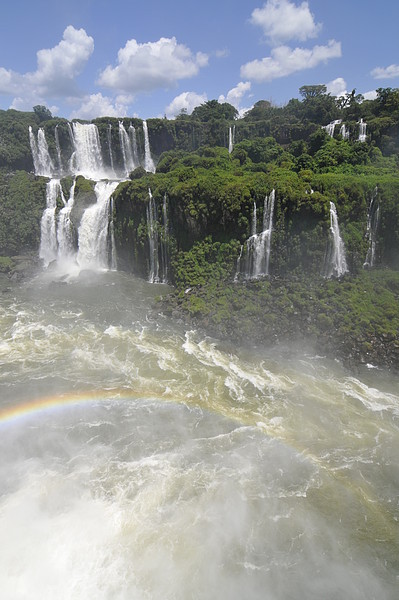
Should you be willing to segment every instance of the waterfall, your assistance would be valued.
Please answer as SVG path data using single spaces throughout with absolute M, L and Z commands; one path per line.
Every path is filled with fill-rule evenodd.
M 147 123 L 144 119 L 143 123 L 144 141 L 144 148 L 145 152 L 144 159 L 144 167 L 147 172 L 155 173 L 155 165 L 152 158 L 151 154 L 149 138 L 148 131 Z
M 337 213 L 334 202 L 330 202 L 330 222 L 331 242 L 326 256 L 325 275 L 328 278 L 335 276 L 336 277 L 340 277 L 348 271 L 345 254 L 345 250 L 343 241 L 340 235 Z
M 97 198 L 97 202 L 86 209 L 82 216 L 78 232 L 79 249 L 77 259 L 79 265 L 86 268 L 101 268 L 108 269 L 112 255 L 112 249 L 109 248 L 110 210 L 110 198 L 117 186 L 119 182 L 98 181 L 94 190 Z
M 251 234 L 252 236 L 256 235 L 257 231 L 257 209 L 256 202 L 254 202 L 253 207 L 253 212 L 252 225 Z
M 344 140 L 349 140 L 349 130 L 347 130 L 345 124 L 342 124 L 340 130 L 340 134 Z
M 363 122 L 363 121 L 362 117 L 359 122 L 359 132 L 358 141 L 361 142 L 365 142 L 366 140 L 366 132 L 367 124 Z
M 111 270 L 116 271 L 117 269 L 116 247 L 115 243 L 114 220 L 113 222 L 114 202 L 111 194 L 110 205 L 110 231 L 111 253 L 111 264 L 110 266 Z
M 39 128 L 37 136 L 37 142 L 36 140 L 31 126 L 29 126 L 29 136 L 35 174 L 40 176 L 51 177 L 55 171 L 53 163 L 50 156 L 44 130 Z
M 265 196 L 264 204 L 262 232 L 258 234 L 256 232 L 256 204 L 254 203 L 252 234 L 246 243 L 246 256 L 244 272 L 245 277 L 250 278 L 256 278 L 262 276 L 268 275 L 270 258 L 271 242 L 275 197 L 275 190 L 273 189 L 269 196 Z M 241 254 L 240 256 L 240 264 L 241 262 Z
M 159 274 L 158 245 L 158 233 L 157 210 L 155 202 L 150 189 L 149 190 L 149 200 L 146 211 L 147 217 L 147 226 L 149 245 L 150 268 L 149 277 L 149 283 L 160 283 Z
M 74 179 L 70 191 L 68 201 L 59 213 L 58 218 L 57 228 L 58 258 L 62 260 L 69 260 L 73 258 L 75 253 L 75 243 L 73 227 L 70 218 L 71 211 L 73 207 L 76 179 Z
M 114 163 L 112 147 L 112 125 L 110 124 L 108 125 L 107 136 L 107 141 L 108 145 L 110 162 L 111 168 L 113 173 L 115 173 Z
M 60 197 L 65 205 L 65 200 L 63 196 L 60 180 L 56 179 L 51 179 L 46 186 L 46 208 L 43 213 L 41 221 L 41 238 L 39 252 L 39 256 L 43 261 L 46 268 L 51 262 L 57 258 L 58 250 L 56 227 L 56 218 L 57 198 Z
M 138 152 L 137 140 L 136 131 L 133 125 L 129 125 L 129 134 L 131 141 L 131 145 L 133 153 L 133 161 L 136 166 L 140 165 L 139 153 Z
M 122 122 L 120 120 L 119 125 L 119 134 L 120 142 L 124 164 L 124 173 L 127 177 L 130 172 L 136 168 L 133 157 L 133 150 L 131 145 L 131 141 L 126 131 Z
M 237 261 L 236 269 L 236 273 L 234 278 L 234 282 L 237 282 L 239 278 L 239 276 L 241 272 L 241 261 L 244 247 L 242 244 L 240 247 L 240 252 Z
M 372 196 L 369 207 L 368 212 L 367 227 L 366 236 L 369 242 L 369 246 L 363 268 L 371 268 L 375 266 L 376 262 L 377 231 L 379 223 L 380 207 L 377 201 L 378 192 L 378 188 L 376 187 Z
M 97 180 L 109 178 L 111 174 L 106 172 L 104 167 L 100 142 L 97 126 L 93 124 L 82 124 L 75 121 L 72 125 L 71 134 L 75 151 L 71 158 L 71 170 L 76 174 L 80 174 L 89 179 Z
M 333 121 L 326 126 L 321 127 L 326 130 L 326 131 L 330 137 L 334 137 L 334 133 L 336 125 L 338 125 L 342 123 L 342 120 L 337 120 Z
M 231 127 L 229 127 L 229 152 L 230 154 L 233 150 L 234 146 L 235 130 L 235 126 Z
M 58 162 L 58 170 L 60 177 L 62 177 L 63 171 L 62 160 L 61 153 L 61 149 L 59 139 L 58 128 L 58 124 L 57 126 L 56 124 L 54 133 L 56 145 L 57 158 Z

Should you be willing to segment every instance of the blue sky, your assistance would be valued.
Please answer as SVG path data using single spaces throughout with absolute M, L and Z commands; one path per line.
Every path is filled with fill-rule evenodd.
M 268 0 L 264 1 L 204 0 L 200 2 L 155 0 L 138 1 L 132 0 L 70 0 L 64 3 L 53 0 L 13 0 L 3 6 L 0 33 L 0 109 L 31 110 L 35 104 L 45 104 L 57 115 L 69 118 L 93 118 L 99 116 L 134 116 L 148 118 L 166 115 L 171 118 L 185 108 L 190 113 L 196 105 L 211 99 L 227 100 L 242 111 L 263 98 L 281 106 L 296 96 L 301 85 L 325 83 L 333 95 L 354 89 L 370 98 L 378 87 L 399 87 L 399 2 L 395 0 L 308 0 Z

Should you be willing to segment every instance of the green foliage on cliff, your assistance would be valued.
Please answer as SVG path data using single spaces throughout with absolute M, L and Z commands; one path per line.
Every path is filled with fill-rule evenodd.
M 45 205 L 45 194 L 46 180 L 42 178 L 36 178 L 31 174 L 24 171 L 17 171 L 11 174 L 0 170 L 0 255 L 11 256 L 39 248 L 40 238 L 40 226 L 41 218 Z

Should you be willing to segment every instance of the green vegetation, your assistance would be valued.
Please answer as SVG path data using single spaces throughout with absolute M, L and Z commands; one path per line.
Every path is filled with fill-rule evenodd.
M 11 256 L 38 249 L 40 241 L 40 227 L 41 217 L 46 204 L 45 198 L 46 178 L 36 178 L 31 174 L 24 171 L 17 171 L 13 173 L 0 172 L 0 255 Z
M 329 95 L 324 85 L 303 85 L 297 98 L 279 108 L 262 99 L 240 119 L 234 106 L 212 100 L 196 108 L 191 115 L 183 112 L 173 120 L 156 118 L 147 121 L 152 153 L 158 164 L 155 175 L 139 167 L 114 192 L 114 229 L 119 267 L 146 278 L 150 264 L 147 215 L 150 189 L 158 209 L 157 231 L 160 239 L 165 240 L 161 206 L 166 195 L 168 210 L 168 276 L 176 291 L 169 301 L 186 314 L 222 334 L 242 339 L 282 339 L 293 334 L 310 336 L 316 343 L 356 362 L 369 360 L 398 366 L 398 287 L 399 247 L 399 89 L 378 88 L 376 100 L 365 100 L 353 90 L 340 99 Z M 53 118 L 46 106 L 35 106 L 32 113 L 0 110 L 0 270 L 11 273 L 13 266 L 7 257 L 38 249 L 46 180 L 34 177 L 28 129 L 44 128 L 50 151 L 56 165 L 55 126 L 65 165 L 72 152 L 69 123 L 64 119 Z M 274 189 L 276 194 L 270 262 L 270 278 L 233 283 L 240 249 L 251 235 L 254 203 L 257 207 L 258 231 L 262 221 L 264 198 Z M 322 279 L 330 225 L 330 201 L 335 203 L 350 273 L 341 280 Z M 381 213 L 376 242 L 377 270 L 364 272 L 363 266 L 369 245 L 367 222 L 370 200 L 376 195 Z M 95 119 L 103 149 L 111 142 L 115 165 L 122 164 L 117 118 Z M 76 230 L 84 209 L 95 201 L 94 183 L 78 176 L 71 219 Z M 142 120 L 123 118 L 126 130 L 133 124 L 139 150 L 144 147 Z M 324 126 L 340 119 L 350 137 L 345 139 L 338 124 L 331 138 Z M 359 141 L 360 119 L 367 123 L 366 142 Z M 62 179 L 64 197 L 68 197 L 73 178 Z M 229 129 L 234 132 L 234 150 L 228 154 Z

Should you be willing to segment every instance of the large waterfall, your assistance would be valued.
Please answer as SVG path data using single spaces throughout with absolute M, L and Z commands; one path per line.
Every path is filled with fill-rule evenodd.
M 337 212 L 334 202 L 330 202 L 330 232 L 331 234 L 326 258 L 325 269 L 325 276 L 328 278 L 333 277 L 340 277 L 348 271 L 345 253 L 345 248 L 340 233 Z
M 245 277 L 250 279 L 264 276 L 269 274 L 269 267 L 271 243 L 275 197 L 275 190 L 273 189 L 269 196 L 265 196 L 263 211 L 263 218 L 262 231 L 257 234 L 257 210 L 256 203 L 254 203 L 252 225 L 252 234 L 246 243 L 246 251 L 244 268 L 243 273 Z M 241 254 L 240 256 L 240 269 L 241 267 Z
M 114 253 L 112 246 L 112 237 L 110 234 L 110 198 L 119 183 L 117 182 L 98 181 L 95 187 L 97 202 L 86 209 L 82 217 L 78 233 L 79 237 L 79 248 L 77 256 L 77 261 L 79 265 L 84 267 L 109 268 L 112 264 L 112 257 Z
M 65 202 L 62 191 L 60 180 L 56 179 L 52 179 L 47 183 L 46 190 L 46 207 L 43 213 L 41 221 L 41 241 L 39 251 L 39 255 L 46 267 L 51 262 L 56 259 L 58 255 L 57 230 L 56 218 L 57 198 L 60 197 L 65 205 Z
M 54 139 L 52 146 L 55 156 L 51 156 L 44 128 L 39 128 L 36 135 L 30 126 L 29 135 L 35 174 L 49 178 L 46 195 L 46 204 L 41 223 L 41 240 L 39 254 L 46 268 L 53 260 L 64 266 L 69 264 L 79 268 L 116 269 L 116 258 L 112 218 L 112 194 L 120 181 L 126 179 L 131 171 L 141 165 L 148 171 L 155 172 L 155 165 L 151 152 L 147 123 L 143 122 L 143 136 L 144 144 L 141 154 L 144 159 L 140 160 L 135 128 L 130 123 L 128 132 L 121 120 L 118 125 L 119 149 L 112 146 L 113 137 L 111 123 L 106 130 L 103 150 L 98 127 L 94 124 L 83 124 L 79 122 L 68 123 L 69 149 L 62 148 L 58 124 L 54 129 Z M 97 202 L 85 208 L 78 224 L 74 226 L 71 219 L 75 201 L 75 185 L 77 174 L 96 182 L 94 190 Z M 155 252 L 158 257 L 158 240 L 153 255 L 154 263 L 151 268 L 150 280 L 164 282 L 167 278 L 167 257 L 166 242 L 167 230 L 166 197 L 162 212 L 164 225 L 161 229 L 161 243 L 160 256 L 162 273 L 158 275 L 159 265 L 155 261 Z M 65 200 L 60 179 L 66 176 L 73 176 L 73 183 L 69 193 L 69 199 Z M 148 217 L 157 220 L 155 204 L 151 208 Z M 158 226 L 155 221 L 150 243 L 158 233 Z

